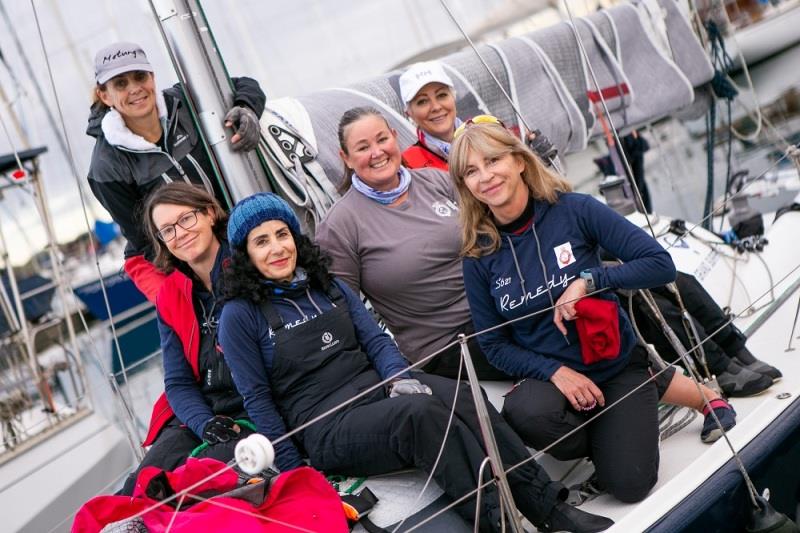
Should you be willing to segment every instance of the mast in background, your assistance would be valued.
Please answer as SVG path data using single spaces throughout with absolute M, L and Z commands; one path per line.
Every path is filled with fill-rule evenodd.
M 257 192 L 269 189 L 267 176 L 256 151 L 243 154 L 233 152 L 223 125 L 225 113 L 233 104 L 233 92 L 227 72 L 198 0 L 150 0 L 150 5 L 156 17 L 175 70 L 186 91 L 191 110 L 213 155 L 212 161 L 227 188 L 226 193 L 231 195 L 225 199 L 230 205 L 243 198 Z

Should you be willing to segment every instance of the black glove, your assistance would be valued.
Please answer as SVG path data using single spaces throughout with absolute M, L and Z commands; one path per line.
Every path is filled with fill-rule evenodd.
M 254 111 L 247 107 L 243 106 L 235 106 L 225 115 L 225 122 L 226 126 L 234 128 L 234 134 L 231 147 L 234 151 L 249 151 L 254 149 L 258 145 L 261 131 L 258 117 Z
M 527 137 L 527 144 L 530 149 L 539 156 L 546 165 L 550 166 L 552 161 L 558 154 L 557 150 L 545 135 L 542 134 L 540 130 L 536 129 L 529 133 Z
M 228 441 L 237 437 L 239 433 L 238 427 L 232 418 L 225 416 L 217 415 L 210 419 L 206 424 L 203 431 L 203 441 L 211 445 L 228 442 Z

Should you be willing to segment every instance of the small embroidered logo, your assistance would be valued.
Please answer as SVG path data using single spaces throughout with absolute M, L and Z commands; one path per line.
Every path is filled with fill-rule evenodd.
M 452 216 L 453 212 L 453 208 L 449 205 L 436 200 L 432 205 L 433 210 L 436 215 L 440 217 L 448 217 Z
M 322 336 L 322 340 L 323 344 L 327 344 L 331 342 L 333 339 L 333 335 L 329 332 L 325 331 Z
M 561 269 L 576 262 L 571 246 L 571 242 L 567 242 L 553 248 L 556 256 L 558 266 Z

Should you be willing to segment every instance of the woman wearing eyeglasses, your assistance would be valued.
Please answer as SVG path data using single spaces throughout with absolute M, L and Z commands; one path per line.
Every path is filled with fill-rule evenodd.
M 674 280 L 676 272 L 669 254 L 651 237 L 606 206 L 587 195 L 572 193 L 570 184 L 546 169 L 532 152 L 498 123 L 467 124 L 456 136 L 450 156 L 450 172 L 460 197 L 464 264 L 464 281 L 475 327 L 479 330 L 494 329 L 478 337 L 491 362 L 521 381 L 506 397 L 503 414 L 527 444 L 564 459 L 589 456 L 595 465 L 598 485 L 623 502 L 641 501 L 657 481 L 659 460 L 658 443 L 657 390 L 649 375 L 646 350 L 638 344 L 630 323 L 611 289 L 622 288 L 633 289 L 659 286 Z M 598 255 L 600 247 L 620 258 L 624 264 L 612 267 L 603 266 Z M 552 448 L 547 447 L 577 427 L 577 431 Z
M 232 460 L 236 442 L 252 432 L 242 399 L 234 385 L 229 368 L 218 346 L 217 328 L 222 309 L 221 274 L 230 257 L 230 251 L 226 239 L 227 216 L 217 201 L 200 187 L 184 183 L 172 183 L 163 186 L 148 197 L 144 208 L 145 230 L 155 251 L 154 264 L 167 275 L 158 293 L 156 304 L 163 357 L 165 393 L 156 401 L 144 446 L 151 446 L 136 472 L 129 477 L 121 493 L 131 495 L 137 472 L 145 466 L 155 466 L 170 471 L 183 463 L 195 449 L 200 456 L 226 461 Z

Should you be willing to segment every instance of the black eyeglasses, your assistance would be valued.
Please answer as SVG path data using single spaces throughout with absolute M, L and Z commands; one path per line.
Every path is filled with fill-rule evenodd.
M 157 234 L 158 238 L 164 242 L 168 242 L 172 240 L 176 237 L 176 226 L 178 226 L 185 230 L 190 229 L 196 225 L 198 220 L 197 215 L 203 209 L 195 209 L 181 215 L 175 223 L 167 225 L 158 230 Z

